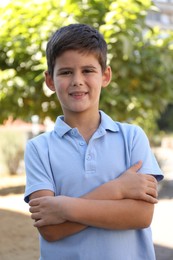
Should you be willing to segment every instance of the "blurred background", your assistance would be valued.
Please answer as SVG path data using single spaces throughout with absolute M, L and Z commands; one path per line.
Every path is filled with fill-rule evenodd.
M 46 70 L 45 48 L 48 39 L 54 31 L 62 26 L 72 23 L 87 23 L 98 29 L 104 36 L 108 45 L 108 64 L 112 67 L 113 75 L 109 88 L 104 89 L 101 95 L 100 108 L 112 116 L 114 120 L 137 124 L 144 129 L 148 137 L 153 151 L 165 175 L 164 181 L 159 184 L 159 202 L 156 206 L 152 226 L 157 260 L 173 260 L 173 226 L 172 222 L 173 216 L 173 0 L 152 1 L 148 0 L 53 0 L 0 0 L 0 7 L 0 151 L 0 216 L 1 220 L 0 233 L 4 235 L 0 243 L 0 260 L 38 259 L 39 252 L 37 231 L 33 227 L 28 212 L 28 207 L 23 201 L 23 195 L 25 183 L 25 174 L 23 157 L 26 143 L 28 139 L 53 128 L 56 117 L 62 113 L 60 106 L 55 95 L 47 89 L 44 80 L 44 70 Z

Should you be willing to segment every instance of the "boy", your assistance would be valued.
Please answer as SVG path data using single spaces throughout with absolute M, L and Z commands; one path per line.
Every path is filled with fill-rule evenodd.
M 40 235 L 40 260 L 106 260 L 155 260 L 150 228 L 155 203 L 157 203 L 157 181 L 162 179 L 162 174 L 154 157 L 151 152 L 147 138 L 141 128 L 131 125 L 115 122 L 107 115 L 99 109 L 99 101 L 101 89 L 108 86 L 111 79 L 111 68 L 106 65 L 107 46 L 101 34 L 96 30 L 87 25 L 79 24 L 73 24 L 57 30 L 48 43 L 46 52 L 48 69 L 45 73 L 45 80 L 48 87 L 57 94 L 63 111 L 63 116 L 58 117 L 53 131 L 39 136 L 29 141 L 27 145 L 25 156 L 27 179 L 25 195 L 25 201 L 30 203 L 31 218 L 35 220 L 34 226 L 38 228 Z

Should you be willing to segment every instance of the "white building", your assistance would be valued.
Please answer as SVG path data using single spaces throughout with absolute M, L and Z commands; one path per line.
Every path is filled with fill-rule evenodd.
M 147 19 L 147 23 L 152 26 L 158 26 L 164 29 L 173 29 L 173 0 L 153 0 L 154 3 L 156 7 L 156 10 L 151 10 L 148 14 Z

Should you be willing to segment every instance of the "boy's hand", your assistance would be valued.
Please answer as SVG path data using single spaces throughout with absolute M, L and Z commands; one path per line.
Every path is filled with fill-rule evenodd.
M 148 174 L 141 174 L 137 173 L 139 169 L 140 169 L 142 165 L 142 164 L 141 160 L 139 162 L 131 167 L 118 178 L 117 181 L 119 182 L 119 186 L 120 192 L 122 199 L 133 199 L 142 200 L 151 203 L 156 203 L 158 202 L 157 198 L 158 194 L 157 189 L 157 180 L 152 176 Z
M 54 224 L 60 224 L 65 222 L 67 220 L 63 219 L 63 211 L 62 207 L 65 196 L 59 196 L 55 197 L 51 196 L 44 196 L 46 197 L 35 198 L 37 199 L 32 199 L 29 203 L 30 207 L 29 210 L 32 214 L 31 213 L 31 218 L 35 220 L 34 226 L 37 227 L 39 227 Z

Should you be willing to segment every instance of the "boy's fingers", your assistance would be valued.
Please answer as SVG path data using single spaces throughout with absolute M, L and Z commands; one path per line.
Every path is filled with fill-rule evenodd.
M 31 219 L 36 220 L 40 219 L 40 214 L 38 213 L 32 213 L 31 215 Z
M 38 227 L 37 228 L 41 227 L 45 225 L 44 221 L 40 219 L 39 219 L 35 222 L 34 223 L 34 227 Z
M 33 206 L 29 208 L 30 213 L 32 213 L 39 212 L 39 208 L 37 207 L 33 207 Z
M 39 205 L 39 200 L 37 199 L 33 199 L 29 201 L 29 206 L 35 206 Z
M 131 170 L 136 172 L 140 169 L 142 165 L 142 161 L 140 161 L 138 162 L 129 168 L 128 170 Z
M 147 180 L 151 181 L 150 182 L 155 184 L 156 186 L 158 183 L 155 177 L 151 175 L 147 174 L 146 176 Z
M 147 194 L 146 195 L 146 196 L 144 200 L 150 203 L 154 204 L 158 203 L 158 202 L 157 198 L 151 196 Z

